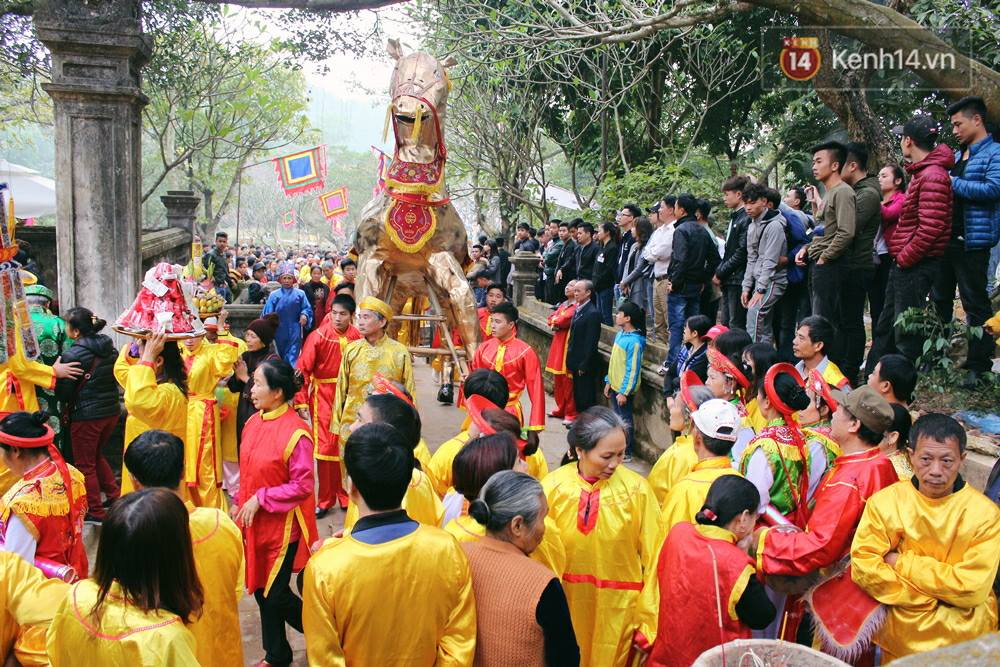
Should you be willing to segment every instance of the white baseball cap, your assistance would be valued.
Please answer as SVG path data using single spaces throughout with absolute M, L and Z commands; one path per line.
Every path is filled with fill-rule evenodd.
M 701 404 L 692 414 L 692 418 L 699 431 L 705 436 L 735 442 L 740 424 L 740 416 L 736 407 L 727 401 L 720 399 L 711 399 Z

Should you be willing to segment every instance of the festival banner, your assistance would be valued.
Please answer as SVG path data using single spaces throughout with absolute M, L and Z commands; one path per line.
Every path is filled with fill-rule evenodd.
M 283 214 L 283 217 L 281 222 L 284 229 L 289 229 L 293 227 L 296 223 L 296 217 L 294 208 L 293 208 Z
M 290 198 L 296 195 L 319 190 L 323 188 L 327 170 L 326 165 L 325 144 L 304 151 L 273 159 L 279 183 L 286 197 Z
M 319 197 L 324 217 L 328 220 L 345 215 L 348 211 L 348 191 L 346 186 L 343 186 L 319 195 Z
M 391 157 L 382 151 L 375 147 L 371 146 L 372 153 L 377 159 L 376 183 L 373 189 L 373 196 L 377 196 L 385 189 L 386 179 L 389 167 L 392 161 Z

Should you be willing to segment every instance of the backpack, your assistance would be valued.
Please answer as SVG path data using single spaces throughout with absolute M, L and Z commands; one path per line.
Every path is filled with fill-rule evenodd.
M 789 284 L 797 284 L 803 282 L 806 277 L 806 268 L 796 265 L 794 259 L 802 247 L 808 243 L 808 238 L 804 224 L 799 212 L 792 210 L 780 210 L 786 221 L 785 230 L 787 249 L 788 247 L 787 279 Z

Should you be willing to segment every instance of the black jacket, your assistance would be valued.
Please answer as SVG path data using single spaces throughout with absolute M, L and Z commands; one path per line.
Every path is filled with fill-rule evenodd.
M 562 282 L 559 284 L 565 284 L 576 278 L 576 259 L 578 246 L 574 240 L 568 239 L 564 244 L 558 256 L 557 262 L 556 271 L 562 271 Z
M 598 252 L 595 260 L 592 277 L 595 292 L 600 292 L 610 289 L 614 286 L 618 267 L 619 245 L 610 240 L 606 245 L 598 246 Z
M 217 249 L 213 247 L 210 251 L 204 254 L 202 260 L 203 266 L 207 269 L 210 263 L 214 265 L 212 281 L 215 287 L 229 287 L 228 261 L 224 256 L 218 254 Z
M 585 246 L 579 245 L 576 246 L 575 264 L 575 279 L 581 279 L 592 280 L 595 264 L 599 251 L 599 245 L 593 241 Z
M 695 296 L 701 293 L 702 289 L 716 271 L 720 263 L 717 244 L 709 232 L 692 217 L 686 217 L 675 223 L 671 263 L 667 273 L 671 284 L 671 292 L 685 296 Z
M 84 373 L 80 378 L 74 379 L 66 378 L 57 380 L 55 391 L 58 401 L 63 405 L 72 405 L 69 419 L 76 421 L 100 419 L 120 414 L 120 407 L 118 386 L 113 373 L 117 352 L 111 338 L 103 334 L 97 334 L 79 338 L 62 355 L 62 362 L 67 363 L 78 362 Z
M 602 318 L 593 298 L 581 309 L 577 310 L 572 321 L 566 358 L 567 369 L 574 373 L 580 371 L 595 373 L 601 359 L 597 344 L 600 342 Z
M 747 244 L 748 232 L 751 220 L 743 207 L 731 214 L 731 223 L 729 233 L 726 239 L 724 255 L 715 272 L 724 285 L 735 286 L 741 286 L 746 268 L 748 255 Z
M 630 251 L 635 241 L 635 237 L 633 231 L 629 229 L 622 237 L 619 246 L 619 251 L 616 259 L 617 265 L 615 277 L 616 284 L 621 283 L 624 275 L 626 275 L 625 270 Z

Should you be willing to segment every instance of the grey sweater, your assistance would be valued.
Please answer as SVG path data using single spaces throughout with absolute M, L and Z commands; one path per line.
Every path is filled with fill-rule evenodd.
M 773 284 L 787 285 L 787 272 L 785 266 L 780 266 L 780 257 L 787 257 L 788 252 L 785 230 L 787 222 L 779 211 L 771 209 L 764 212 L 760 219 L 752 219 L 748 230 L 747 243 L 748 259 L 741 290 L 745 293 L 755 290 L 765 291 Z

